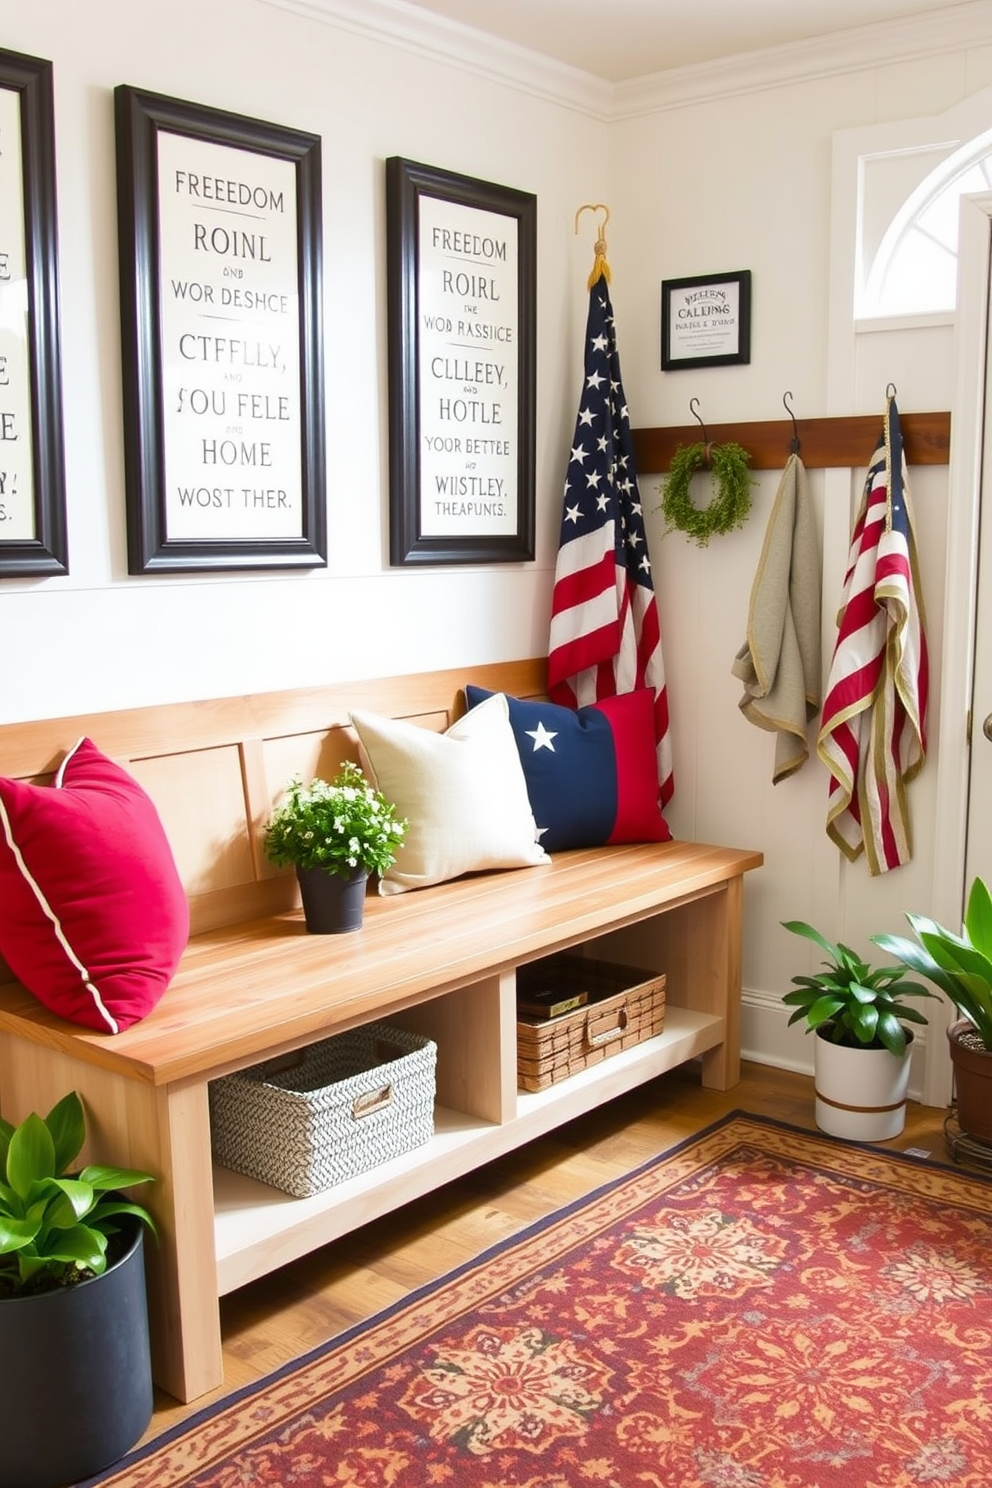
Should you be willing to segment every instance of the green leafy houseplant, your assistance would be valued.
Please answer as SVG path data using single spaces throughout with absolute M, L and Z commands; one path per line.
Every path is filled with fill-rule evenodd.
M 156 1232 L 149 1212 L 121 1196 L 118 1190 L 154 1180 L 148 1173 L 91 1163 L 72 1176 L 69 1171 L 85 1139 L 85 1118 L 79 1095 L 72 1092 L 61 1099 L 44 1119 L 33 1112 L 16 1127 L 0 1117 L 0 1298 L 54 1290 L 104 1273 L 108 1264 L 108 1246 L 118 1229 L 119 1216 L 132 1215 Z
M 848 947 L 833 943 L 804 921 L 783 922 L 784 928 L 817 944 L 828 955 L 827 969 L 813 976 L 802 975 L 793 977 L 794 990 L 785 994 L 783 1001 L 794 1009 L 789 1020 L 789 1026 L 805 1018 L 808 1033 L 822 1029 L 831 1042 L 853 1048 L 883 1048 L 900 1057 L 907 1050 L 908 1038 L 903 1022 L 926 1024 L 925 1016 L 902 1000 L 909 997 L 931 997 L 935 994 L 921 984 L 905 979 L 903 965 L 872 967 Z
M 297 777 L 289 785 L 284 803 L 275 811 L 265 830 L 264 845 L 268 857 L 279 866 L 293 865 L 302 870 L 317 868 L 347 877 L 359 869 L 382 874 L 394 863 L 396 848 L 401 844 L 408 824 L 396 817 L 395 808 L 368 782 L 358 766 L 347 760 L 331 782 L 315 778 L 307 788 Z
M 992 897 L 984 881 L 977 876 L 969 892 L 962 933 L 958 934 L 922 915 L 907 913 L 906 917 L 918 940 L 914 942 L 905 937 L 885 934 L 873 937 L 874 943 L 897 958 L 903 966 L 924 976 L 942 991 L 961 1015 L 973 1025 L 974 1036 L 984 1051 L 992 1053 Z

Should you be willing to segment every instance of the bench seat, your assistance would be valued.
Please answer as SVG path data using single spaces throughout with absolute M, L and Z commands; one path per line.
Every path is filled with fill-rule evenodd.
M 79 1090 L 90 1116 L 87 1156 L 150 1170 L 159 1180 L 143 1197 L 156 1214 L 162 1244 L 147 1248 L 155 1381 L 184 1401 L 222 1383 L 219 1296 L 686 1060 L 701 1058 L 704 1083 L 723 1090 L 738 1080 L 743 875 L 763 861 L 756 851 L 678 842 L 571 850 L 542 866 L 477 875 L 406 894 L 368 898 L 362 930 L 341 936 L 307 935 L 290 874 L 275 874 L 259 851 L 258 836 L 292 759 L 340 760 L 353 746 L 342 688 L 264 699 L 168 708 L 174 731 L 166 748 L 158 708 L 78 719 L 0 727 L 0 762 L 21 752 L 22 775 L 40 779 L 82 732 L 128 765 L 157 801 L 200 921 L 167 994 L 146 1019 L 117 1035 L 89 1032 L 53 1016 L 13 980 L 0 985 L 0 1104 L 8 1120 L 48 1108 L 70 1088 Z M 436 1135 L 427 1146 L 311 1199 L 300 1200 L 212 1165 L 208 1101 L 209 1080 L 367 1022 L 384 1019 L 429 1036 L 438 1044 Z M 665 1032 L 534 1095 L 517 1090 L 515 971 L 522 964 L 566 948 L 667 974 Z M 498 690 L 541 695 L 540 662 L 478 668 L 469 679 L 446 673 L 355 686 L 366 707 L 444 728 L 457 713 L 456 689 L 464 679 Z M 240 773 L 245 844 L 220 839 L 205 807 L 202 838 L 217 845 L 226 883 L 203 877 L 204 851 L 191 851 L 189 791 L 197 795 L 189 761 L 207 753 L 201 798 L 227 811 L 216 755 L 234 749 Z M 183 801 L 163 787 L 177 758 Z M 249 864 L 246 884 L 231 883 L 231 861 Z M 269 910 L 224 920 L 232 905 Z M 260 768 L 267 750 L 277 760 L 278 779 Z

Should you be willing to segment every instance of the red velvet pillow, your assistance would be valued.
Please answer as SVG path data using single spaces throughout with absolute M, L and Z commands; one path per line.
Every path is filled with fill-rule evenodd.
M 155 1006 L 173 976 L 189 935 L 189 906 L 157 810 L 137 781 L 83 738 L 64 759 L 52 787 L 0 778 L 0 951 L 15 975 L 42 1003 L 68 1020 L 113 1034 L 141 1019 Z

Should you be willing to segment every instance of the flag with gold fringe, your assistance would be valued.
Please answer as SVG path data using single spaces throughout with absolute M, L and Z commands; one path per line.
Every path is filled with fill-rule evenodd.
M 826 832 L 852 862 L 864 851 L 872 876 L 907 863 L 913 854 L 906 788 L 925 760 L 929 670 L 924 607 L 900 422 L 894 397 L 888 397 L 881 437 L 869 467 L 852 539 L 838 620 L 838 631 L 821 718 L 817 753 L 831 773 Z

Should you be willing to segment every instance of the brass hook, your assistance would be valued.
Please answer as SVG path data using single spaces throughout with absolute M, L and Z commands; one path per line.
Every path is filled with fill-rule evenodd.
M 798 428 L 796 419 L 790 403 L 792 396 L 791 391 L 786 391 L 783 395 L 783 404 L 787 411 L 792 422 L 793 434 L 790 447 L 793 454 L 798 454 L 800 450 L 800 443 L 798 435 Z
M 604 216 L 597 229 L 597 236 L 594 247 L 594 265 L 589 277 L 588 286 L 590 290 L 601 276 L 609 283 L 611 275 L 607 259 L 606 227 L 610 219 L 610 210 L 604 203 L 584 204 L 577 209 L 575 216 L 575 233 L 579 231 L 579 218 L 584 211 L 602 212 Z
M 574 228 L 576 235 L 579 229 L 579 219 L 584 211 L 602 212 L 605 214 L 602 221 L 598 226 L 598 238 L 603 244 L 605 252 L 606 242 L 605 230 L 610 220 L 610 209 L 603 203 L 592 204 L 588 203 L 579 207 L 576 212 Z

